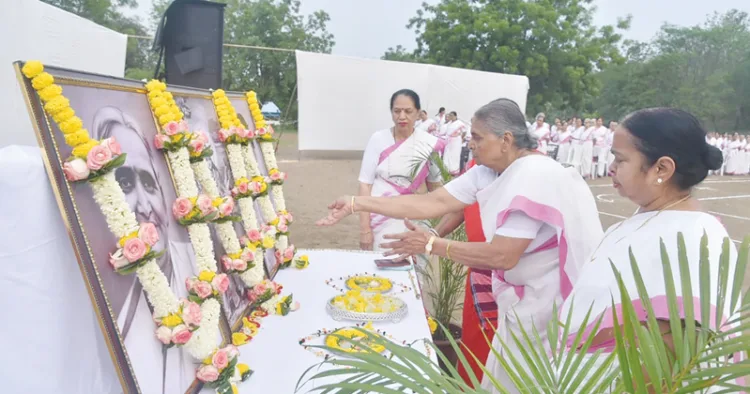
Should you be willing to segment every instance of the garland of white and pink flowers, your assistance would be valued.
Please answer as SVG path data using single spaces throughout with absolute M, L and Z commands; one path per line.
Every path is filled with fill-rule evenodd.
M 150 93 L 149 100 L 157 99 L 156 114 L 163 125 L 170 124 L 164 134 L 172 133 L 167 139 L 169 144 L 182 146 L 170 157 L 173 168 L 181 175 L 176 181 L 181 196 L 191 195 L 190 203 L 195 207 L 185 219 L 195 250 L 200 272 L 198 276 L 188 279 L 187 287 L 191 294 L 190 299 L 178 300 L 155 260 L 163 254 L 152 249 L 159 239 L 159 235 L 153 223 L 138 223 L 119 184 L 115 179 L 113 170 L 125 163 L 126 155 L 114 137 L 99 141 L 91 139 L 82 122 L 63 95 L 62 89 L 39 61 L 29 61 L 24 64 L 22 71 L 44 104 L 44 108 L 63 133 L 66 143 L 73 148 L 71 157 L 63 163 L 63 171 L 68 182 L 88 182 L 91 186 L 94 198 L 103 214 L 110 230 L 119 239 L 116 250 L 110 256 L 110 263 L 115 271 L 123 275 L 135 272 L 154 311 L 153 316 L 157 325 L 156 336 L 166 347 L 183 346 L 195 359 L 219 361 L 217 365 L 210 361 L 211 367 L 222 377 L 220 389 L 236 389 L 234 383 L 245 379 L 251 374 L 248 366 L 237 363 L 238 350 L 230 348 L 218 349 L 216 343 L 220 313 L 218 298 L 229 287 L 226 275 L 215 273 L 216 267 L 211 251 L 210 234 L 205 222 L 214 220 L 219 222 L 231 220 L 231 200 L 198 195 L 194 180 L 183 171 L 190 160 L 185 146 L 192 144 L 193 157 L 199 159 L 211 153 L 199 148 L 199 142 L 204 136 L 187 133 L 180 110 L 169 103 L 166 97 Z M 231 355 L 230 362 L 224 363 L 226 355 Z
M 279 170 L 276 158 L 274 144 L 274 129 L 265 122 L 255 91 L 250 91 L 244 94 L 256 128 L 256 134 L 271 182 L 271 197 L 273 204 L 269 200 L 265 207 L 262 200 L 261 205 L 266 223 L 275 226 L 278 231 L 278 237 L 276 255 L 277 260 L 281 262 L 281 268 L 288 268 L 294 260 L 297 248 L 289 244 L 289 231 L 288 226 L 293 222 L 293 216 L 287 210 L 283 190 L 283 185 L 287 175 Z M 303 261 L 295 261 L 295 266 L 301 269 L 307 267 L 307 259 Z M 274 212 L 273 205 L 279 210 Z

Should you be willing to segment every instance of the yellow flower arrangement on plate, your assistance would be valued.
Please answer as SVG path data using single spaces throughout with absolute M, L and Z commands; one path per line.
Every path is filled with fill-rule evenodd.
M 346 284 L 347 288 L 354 290 L 365 292 L 381 293 L 385 293 L 391 290 L 393 286 L 391 280 L 383 277 L 364 275 L 356 275 L 358 276 L 353 276 L 347 279 Z
M 333 306 L 343 310 L 360 313 L 392 313 L 403 307 L 403 301 L 395 297 L 385 296 L 379 293 L 369 293 L 356 290 L 350 290 L 343 295 L 335 296 L 331 302 Z
M 385 351 L 385 346 L 374 342 L 373 340 L 380 336 L 375 332 L 371 322 L 361 328 L 356 328 L 352 327 L 339 329 L 334 331 L 326 337 L 325 344 L 330 348 L 348 353 L 363 353 L 368 351 L 368 349 L 377 353 L 381 353 Z

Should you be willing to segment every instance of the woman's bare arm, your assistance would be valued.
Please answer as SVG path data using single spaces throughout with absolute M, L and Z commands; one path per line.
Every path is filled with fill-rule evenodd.
M 360 248 L 364 250 L 372 250 L 373 246 L 373 235 L 371 226 L 370 215 L 364 211 L 359 214 L 360 228 Z M 359 196 L 371 196 L 372 185 L 370 184 L 360 182 L 358 193 Z
M 433 253 L 444 257 L 448 257 L 457 262 L 471 268 L 499 270 L 509 270 L 515 267 L 526 249 L 533 240 L 522 238 L 513 238 L 501 236 L 495 236 L 491 243 L 477 242 L 461 242 L 449 240 L 441 238 L 436 240 L 433 245 Z
M 463 209 L 458 211 L 449 213 L 443 216 L 440 222 L 436 225 L 434 229 L 440 237 L 445 237 L 450 234 L 464 222 L 464 213 Z
M 448 213 L 458 211 L 464 208 L 465 204 L 455 198 L 442 187 L 432 192 L 426 194 L 410 195 L 406 195 L 391 197 L 355 197 L 353 207 L 354 212 L 367 212 L 374 213 L 393 218 L 428 219 L 439 217 Z

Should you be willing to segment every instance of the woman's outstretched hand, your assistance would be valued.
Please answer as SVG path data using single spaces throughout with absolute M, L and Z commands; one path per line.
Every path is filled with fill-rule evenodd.
M 332 203 L 327 207 L 330 211 L 327 217 L 321 219 L 316 222 L 316 225 L 321 226 L 331 226 L 337 223 L 344 218 L 352 214 L 352 196 L 343 196 L 338 198 Z
M 395 256 L 397 255 L 401 257 L 412 256 L 425 253 L 425 248 L 432 234 L 425 229 L 416 226 L 407 219 L 403 219 L 408 232 L 397 234 L 389 234 L 384 236 L 385 239 L 394 240 L 380 245 L 383 249 L 390 249 L 383 256 Z

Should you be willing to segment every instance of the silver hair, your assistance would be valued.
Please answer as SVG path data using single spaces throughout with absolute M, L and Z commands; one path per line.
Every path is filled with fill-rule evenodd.
M 536 115 L 535 120 L 544 119 L 546 118 L 545 114 L 542 112 L 541 112 Z
M 475 121 L 481 122 L 493 133 L 501 137 L 504 133 L 509 132 L 514 136 L 514 145 L 520 149 L 536 149 L 538 146 L 537 138 L 530 134 L 526 124 L 526 119 L 518 104 L 511 100 L 507 99 L 497 99 L 483 106 L 475 112 L 474 117 Z

